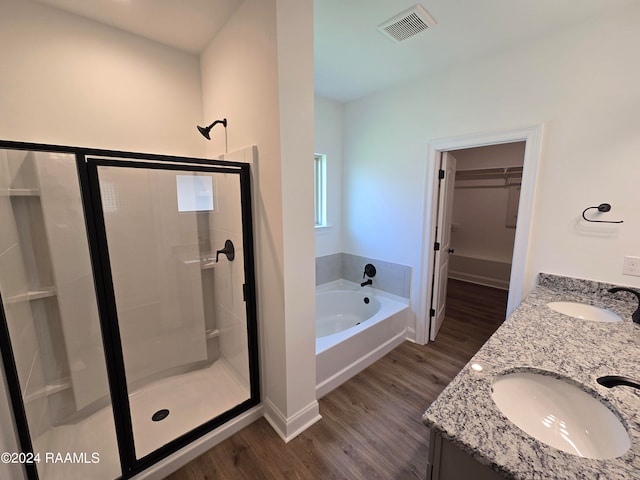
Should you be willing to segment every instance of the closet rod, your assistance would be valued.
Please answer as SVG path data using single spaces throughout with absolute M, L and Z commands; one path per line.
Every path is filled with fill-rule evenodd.
M 519 187 L 522 185 L 519 183 L 511 183 L 513 184 L 495 185 L 477 185 L 459 186 L 457 185 L 453 187 L 456 189 L 487 189 L 500 188 L 502 189 L 512 187 Z

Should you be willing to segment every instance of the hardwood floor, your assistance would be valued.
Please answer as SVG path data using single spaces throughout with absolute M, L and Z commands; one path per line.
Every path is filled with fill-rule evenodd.
M 350 380 L 319 400 L 322 419 L 286 445 L 263 418 L 252 424 L 169 476 L 168 480 L 310 479 L 425 479 L 428 445 L 428 430 L 421 420 L 422 413 L 505 319 L 507 291 L 449 280 L 446 317 L 436 341 L 424 346 L 406 342 Z

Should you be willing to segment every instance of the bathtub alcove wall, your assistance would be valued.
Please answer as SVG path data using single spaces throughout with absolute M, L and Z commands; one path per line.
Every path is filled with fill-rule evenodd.
M 38 453 L 55 452 L 86 452 L 87 462 L 61 463 L 42 462 L 25 466 L 29 478 L 52 479 L 86 478 L 107 479 L 133 476 L 260 402 L 259 390 L 252 230 L 248 164 L 139 154 L 36 145 L 0 141 L 0 343 L 21 451 Z M 235 257 L 215 256 L 228 239 L 235 245 Z

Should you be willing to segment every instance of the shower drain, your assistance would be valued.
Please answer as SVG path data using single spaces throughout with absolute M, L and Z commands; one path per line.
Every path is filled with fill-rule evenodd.
M 167 409 L 161 409 L 156 412 L 152 415 L 151 419 L 156 422 L 163 420 L 169 415 L 169 410 Z

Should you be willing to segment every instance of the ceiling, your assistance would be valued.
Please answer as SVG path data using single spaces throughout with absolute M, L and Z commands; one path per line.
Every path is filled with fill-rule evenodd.
M 213 37 L 225 24 L 244 0 L 34 0 L 40 3 L 91 19 L 99 22 L 193 54 L 201 53 Z
M 437 25 L 401 43 L 394 43 L 378 32 L 377 25 L 415 4 L 418 0 L 314 0 L 314 38 L 315 90 L 318 95 L 344 102 L 359 98 L 415 78 L 451 68 L 456 64 L 473 60 L 519 43 L 529 42 L 539 37 L 598 16 L 636 1 L 630 0 L 420 0 L 421 5 L 437 20 Z M 153 40 L 193 54 L 200 53 L 244 0 L 35 0 Z

